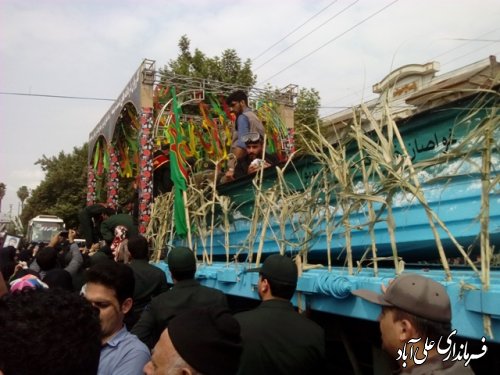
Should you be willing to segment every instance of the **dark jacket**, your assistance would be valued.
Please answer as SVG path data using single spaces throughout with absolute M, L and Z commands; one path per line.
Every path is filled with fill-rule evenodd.
M 131 315 L 128 323 L 131 327 L 136 323 L 145 307 L 151 302 L 152 298 L 168 290 L 167 280 L 164 272 L 158 268 L 148 263 L 148 260 L 138 259 L 133 259 L 128 265 L 134 271 L 135 287 L 133 298 L 133 305 Z
M 245 157 L 238 159 L 237 163 L 235 167 L 234 176 L 235 179 L 238 178 L 248 175 L 248 168 L 251 162 L 247 154 Z M 279 161 L 276 155 L 274 154 L 270 154 L 266 153 L 265 156 L 265 161 L 266 161 L 272 166 L 268 168 L 270 168 L 275 166 L 278 165 Z
M 323 329 L 314 322 L 299 314 L 295 311 L 292 304 L 288 301 L 274 299 L 262 302 L 256 309 L 235 315 L 236 320 L 240 323 L 243 342 L 243 352 L 240 363 L 240 368 L 238 374 L 256 374 L 260 375 L 271 374 L 296 375 L 303 374 L 319 374 L 324 373 L 325 359 L 325 338 Z
M 122 213 L 113 215 L 108 218 L 101 223 L 101 233 L 104 240 L 108 242 L 112 241 L 114 237 L 114 229 L 119 225 L 125 226 L 128 230 L 128 237 L 130 238 L 138 235 L 138 230 L 131 215 Z
M 99 229 L 101 216 L 106 209 L 103 205 L 99 204 L 96 204 L 88 206 L 79 211 L 80 232 L 86 242 L 86 246 L 89 250 L 93 243 L 98 243 L 101 237 L 101 234 Z
M 131 332 L 136 335 L 147 345 L 151 348 L 155 345 L 164 329 L 167 327 L 169 321 L 175 316 L 181 312 L 194 308 L 214 306 L 227 307 L 227 301 L 225 295 L 219 290 L 201 285 L 198 281 L 192 279 L 177 282 L 171 289 L 154 298 L 151 302 L 144 310 L 138 322 L 136 323 Z

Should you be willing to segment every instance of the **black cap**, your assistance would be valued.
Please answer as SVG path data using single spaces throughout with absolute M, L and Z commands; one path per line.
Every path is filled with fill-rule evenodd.
M 186 247 L 175 247 L 169 251 L 167 258 L 167 262 L 169 266 L 170 271 L 179 272 L 196 271 L 196 259 L 193 252 L 190 248 Z
M 226 308 L 211 307 L 202 309 L 194 309 L 174 317 L 168 324 L 168 333 L 174 347 L 181 357 L 194 369 L 206 375 L 231 375 L 237 372 L 242 349 L 239 323 Z
M 261 268 L 251 269 L 246 272 L 259 272 L 264 278 L 284 284 L 296 286 L 298 277 L 298 271 L 296 266 L 292 259 L 286 256 L 278 254 L 274 254 L 267 257 Z

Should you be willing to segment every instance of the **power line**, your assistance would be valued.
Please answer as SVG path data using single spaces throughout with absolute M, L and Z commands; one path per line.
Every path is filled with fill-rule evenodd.
M 462 58 L 477 52 L 494 44 L 496 44 L 496 42 L 492 42 L 484 46 L 479 47 L 455 58 L 445 62 L 441 64 L 441 67 L 445 66 Z
M 252 59 L 254 61 L 256 60 L 267 52 L 271 49 L 289 36 L 291 35 L 301 28 L 306 24 L 323 12 L 332 5 L 338 1 L 339 0 L 335 0 L 328 5 L 324 8 L 312 16 L 299 26 L 294 29 L 282 38 L 262 52 L 259 55 Z
M 459 38 L 452 38 L 447 40 L 461 41 L 476 42 L 500 42 L 500 39 L 495 39 L 497 40 L 491 39 L 477 39 Z
M 0 92 L 0 95 L 24 96 L 44 97 L 49 98 L 63 99 L 84 100 L 105 101 L 115 101 L 115 99 L 101 98 L 91 97 L 69 96 L 60 95 L 40 94 L 25 93 L 15 92 Z
M 323 26 L 328 23 L 358 2 L 359 2 L 359 0 L 355 0 L 355 1 L 331 17 L 321 24 L 305 35 L 290 45 L 286 48 L 279 52 L 263 63 L 256 68 L 254 69 L 257 70 L 271 61 L 292 47 Z
M 440 57 L 449 53 L 455 50 L 460 48 L 469 43 L 470 42 L 466 42 L 461 44 L 442 53 L 436 56 L 432 57 L 432 60 L 436 60 Z M 490 34 L 500 29 L 498 28 L 493 30 L 492 30 L 477 36 L 477 37 L 470 39 L 472 40 L 476 39 L 478 40 L 484 37 L 485 36 Z M 455 40 L 460 40 L 458 39 L 457 39 Z
M 462 43 L 459 45 L 443 52 L 431 58 L 432 61 L 437 61 L 439 57 L 446 55 L 466 45 L 473 41 L 493 41 L 486 46 L 482 46 L 472 51 L 470 51 L 465 54 L 448 61 L 440 64 L 441 66 L 445 66 L 455 61 L 489 46 L 499 41 L 497 40 L 484 39 L 484 37 L 497 31 L 500 30 L 500 28 L 497 28 L 481 34 L 473 38 L 450 38 L 446 40 L 456 40 L 467 41 L 466 43 Z M 337 102 L 341 100 L 352 96 L 356 96 L 361 94 L 362 90 L 358 90 L 351 93 L 340 97 L 334 98 L 328 102 Z M 347 108 L 342 106 L 334 107 L 336 106 L 323 106 L 319 108 L 329 109 L 330 108 L 334 109 Z M 492 54 L 497 56 L 500 52 L 497 52 Z
M 261 81 L 260 83 L 266 82 L 290 68 L 318 51 L 334 41 L 338 39 L 360 25 L 377 15 L 394 4 L 400 0 L 395 0 L 377 11 L 343 32 L 328 41 L 322 45 L 301 58 L 292 63 L 265 80 Z

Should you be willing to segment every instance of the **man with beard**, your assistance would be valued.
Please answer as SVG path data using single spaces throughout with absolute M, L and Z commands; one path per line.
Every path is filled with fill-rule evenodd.
M 237 178 L 255 173 L 262 168 L 268 168 L 277 165 L 279 161 L 275 154 L 264 153 L 264 138 L 258 133 L 249 133 L 243 137 L 246 145 L 246 155 L 238 160 L 234 172 L 234 177 Z
M 228 161 L 228 169 L 223 177 L 225 182 L 232 181 L 236 178 L 235 162 L 239 159 L 244 158 L 246 154 L 245 138 L 251 133 L 256 133 L 262 136 L 265 134 L 264 126 L 261 121 L 248 105 L 248 96 L 243 90 L 237 90 L 229 95 L 226 99 L 226 102 L 229 107 L 231 112 L 236 116 L 235 126 L 232 135 L 232 139 L 231 152 L 235 158 Z

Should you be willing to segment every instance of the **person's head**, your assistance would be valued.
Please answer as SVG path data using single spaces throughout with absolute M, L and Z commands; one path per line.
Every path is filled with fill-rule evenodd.
M 30 249 L 24 249 L 19 252 L 19 261 L 23 261 L 29 263 L 27 264 L 31 263 L 31 262 L 33 258 L 32 248 Z
M 7 374 L 22 374 L 26 375 L 43 374 L 52 375 L 69 374 L 88 375 L 97 373 L 101 345 L 99 320 L 96 312 L 88 302 L 79 295 L 61 290 L 42 289 L 44 290 L 32 290 L 9 295 L 0 300 L 0 372 Z M 28 358 L 21 353 L 29 354 Z
M 0 263 L 7 262 L 14 262 L 16 259 L 16 248 L 13 246 L 5 246 L 7 247 L 0 248 Z
M 38 272 L 28 268 L 19 268 L 11 277 L 11 281 L 13 281 L 22 278 L 27 275 L 32 275 L 40 279 L 40 275 Z
M 133 259 L 148 259 L 149 250 L 148 249 L 148 243 L 146 238 L 140 235 L 132 237 L 128 240 L 128 250 Z
M 48 285 L 41 280 L 37 275 L 31 273 L 27 273 L 22 276 L 16 274 L 16 279 L 10 281 L 10 293 L 13 294 L 22 293 L 30 290 L 39 289 L 49 289 Z
M 55 248 L 47 246 L 38 251 L 35 258 L 38 265 L 42 271 L 48 271 L 57 267 L 58 254 Z
M 206 308 L 190 310 L 173 318 L 169 323 L 168 328 L 164 330 L 154 349 L 151 361 L 144 367 L 144 371 L 147 375 L 182 374 L 228 375 L 237 373 L 242 347 L 239 322 L 226 310 L 219 308 Z
M 93 266 L 87 270 L 85 275 L 84 296 L 91 302 L 93 306 L 99 308 L 103 342 L 107 342 L 107 340 L 123 327 L 123 321 L 125 316 L 131 309 L 133 302 L 133 296 L 135 285 L 135 281 L 132 269 L 123 264 L 112 262 L 107 262 Z
M 13 246 L 8 246 L 0 249 L 0 270 L 5 280 L 7 280 L 11 277 L 14 272 L 16 264 L 15 257 L 16 259 L 16 250 Z
M 404 274 L 393 280 L 387 288 L 384 294 L 378 294 L 369 290 L 354 290 L 353 294 L 383 307 L 379 319 L 383 349 L 393 356 L 397 355 L 397 350 L 401 348 L 403 344 L 412 338 L 429 338 L 436 341 L 443 335 L 447 336 L 451 329 L 451 306 L 449 297 L 443 285 L 429 278 L 414 274 Z
M 47 284 L 51 289 L 60 288 L 70 292 L 74 291 L 73 283 L 71 275 L 69 272 L 63 269 L 56 269 L 51 270 L 47 273 L 43 279 L 43 282 Z
M 116 212 L 113 208 L 107 207 L 106 207 L 103 212 L 102 215 L 104 219 L 108 218 L 116 214 Z
M 6 245 L 10 246 L 17 247 L 17 242 L 18 242 L 16 238 L 12 238 L 12 236 L 9 240 L 8 244 Z
M 255 132 L 250 132 L 242 137 L 243 141 L 244 141 L 246 146 L 246 150 L 249 160 L 252 161 L 256 159 L 259 159 L 263 157 L 264 143 L 264 139 L 259 133 Z
M 289 300 L 292 298 L 296 288 L 298 277 L 298 270 L 291 258 L 278 254 L 273 254 L 266 258 L 261 268 L 252 270 L 249 271 L 259 271 L 258 294 L 262 300 L 275 299 L 275 298 Z
M 232 112 L 238 115 L 242 113 L 244 109 L 248 106 L 248 98 L 247 94 L 243 91 L 242 90 L 238 90 L 233 92 L 226 98 L 226 102 Z
M 196 271 L 196 259 L 194 254 L 192 250 L 186 247 L 173 247 L 169 252 L 167 256 L 167 261 L 172 277 L 175 281 L 180 281 L 189 279 L 193 279 Z

